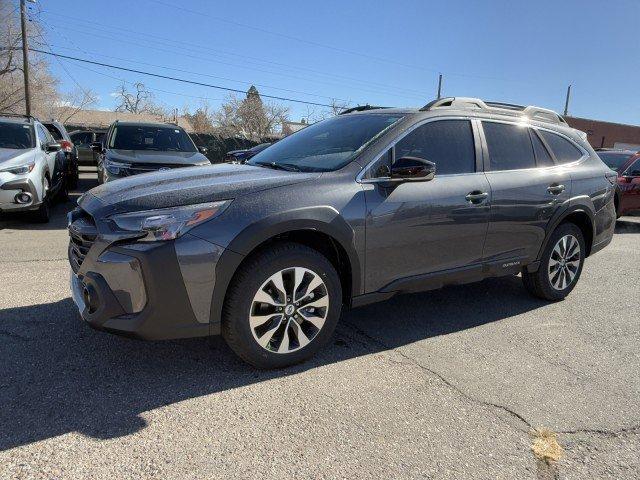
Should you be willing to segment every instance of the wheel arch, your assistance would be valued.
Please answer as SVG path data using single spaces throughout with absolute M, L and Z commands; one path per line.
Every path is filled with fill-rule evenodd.
M 583 234 L 586 250 L 586 257 L 590 256 L 596 230 L 595 221 L 595 214 L 592 208 L 585 204 L 578 204 L 571 206 L 564 211 L 556 218 L 551 222 L 546 234 L 545 239 L 538 255 L 538 261 L 546 247 L 550 237 L 559 225 L 566 223 L 573 223 L 579 228 Z
M 216 266 L 215 283 L 212 301 L 210 318 L 212 335 L 219 332 L 222 310 L 228 288 L 240 266 L 252 256 L 276 242 L 287 241 L 303 244 L 320 252 L 334 265 L 340 277 L 343 289 L 343 301 L 348 304 L 353 296 L 360 294 L 362 269 L 355 244 L 355 231 L 332 207 L 298 209 L 261 220 L 245 228 L 231 241 Z

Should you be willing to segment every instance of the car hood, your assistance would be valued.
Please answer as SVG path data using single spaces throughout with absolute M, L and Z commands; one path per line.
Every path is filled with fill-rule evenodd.
M 0 169 L 8 168 L 14 166 L 23 164 L 29 161 L 33 158 L 34 149 L 16 149 L 0 148 Z
M 164 151 L 142 150 L 124 150 L 114 149 L 109 151 L 108 155 L 111 160 L 132 163 L 156 163 L 182 165 L 193 165 L 207 163 L 209 162 L 206 156 L 199 152 L 186 152 Z
M 311 173 L 288 172 L 247 165 L 229 164 L 219 164 L 199 167 L 141 174 L 106 183 L 91 190 L 81 199 L 80 205 L 91 213 L 99 208 L 92 199 L 96 200 L 111 213 L 162 208 L 231 199 L 276 187 L 294 184 L 318 178 L 321 174 Z

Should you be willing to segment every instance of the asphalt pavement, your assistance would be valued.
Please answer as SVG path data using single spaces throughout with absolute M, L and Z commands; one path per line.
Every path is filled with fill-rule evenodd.
M 0 478 L 7 478 L 180 478 L 297 478 L 579 479 L 640 478 L 640 216 L 619 219 L 612 245 L 588 259 L 577 287 L 565 301 L 552 304 L 529 297 L 516 276 L 397 298 L 344 313 L 332 343 L 321 354 L 305 364 L 280 371 L 256 371 L 236 358 L 220 338 L 156 342 L 135 341 L 91 330 L 81 320 L 69 296 L 66 218 L 79 192 L 72 192 L 69 201 L 57 203 L 51 224 L 38 225 L 16 216 L 0 218 Z M 554 431 L 565 455 L 556 463 L 537 460 L 532 450 L 533 430 L 544 428 Z M 95 174 L 82 173 L 81 190 L 95 185 Z

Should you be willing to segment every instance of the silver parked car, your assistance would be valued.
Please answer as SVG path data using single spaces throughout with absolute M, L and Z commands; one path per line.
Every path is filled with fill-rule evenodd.
M 65 154 L 61 150 L 61 145 L 55 141 L 45 126 L 33 117 L 2 114 L 0 118 L 0 212 L 32 212 L 38 221 L 49 222 L 49 202 L 58 193 L 64 191 L 65 174 L 64 176 Z

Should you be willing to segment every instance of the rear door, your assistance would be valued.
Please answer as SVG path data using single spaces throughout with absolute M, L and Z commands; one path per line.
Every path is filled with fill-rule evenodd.
M 571 182 L 569 170 L 556 164 L 554 157 L 536 130 L 526 125 L 492 120 L 481 120 L 486 155 L 485 168 L 492 195 L 491 215 L 484 252 L 485 260 L 499 272 L 505 269 L 516 270 L 524 263 L 535 259 L 545 237 L 547 224 L 556 210 L 570 198 Z
M 482 170 L 480 143 L 473 140 L 477 137 L 476 126 L 468 119 L 436 119 L 422 124 L 400 138 L 371 166 L 369 177 L 362 180 L 366 199 L 366 276 L 365 283 L 367 291 L 376 291 L 395 281 L 426 274 L 480 265 L 489 217 L 489 185 Z M 420 157 L 436 163 L 436 176 L 432 181 L 403 183 L 389 186 L 383 181 L 391 163 L 404 156 Z

